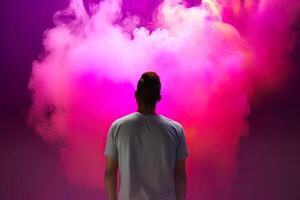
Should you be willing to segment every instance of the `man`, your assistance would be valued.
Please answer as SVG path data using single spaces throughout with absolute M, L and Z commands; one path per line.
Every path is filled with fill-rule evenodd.
M 105 187 L 109 200 L 117 200 L 117 174 L 118 168 L 120 175 L 120 188 L 118 196 L 118 200 L 181 200 L 185 199 L 186 187 L 185 158 L 189 155 L 183 129 L 179 123 L 155 113 L 156 104 L 161 98 L 160 92 L 161 88 L 160 77 L 154 72 L 145 72 L 139 79 L 135 96 L 138 106 L 138 112 L 132 113 L 113 122 L 108 134 L 105 152 L 106 158 Z

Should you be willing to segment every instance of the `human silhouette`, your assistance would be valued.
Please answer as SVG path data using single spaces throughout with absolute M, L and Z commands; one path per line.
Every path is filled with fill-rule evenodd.
M 105 188 L 109 200 L 184 200 L 186 191 L 186 183 L 185 160 L 189 154 L 182 125 L 177 122 L 156 113 L 156 104 L 161 98 L 161 85 L 159 76 L 154 72 L 147 72 L 142 74 L 138 82 L 135 96 L 138 107 L 137 111 L 114 121 L 111 126 L 107 138 L 105 152 L 106 159 L 105 182 Z M 118 170 L 120 177 L 120 188 L 117 193 L 117 178 Z

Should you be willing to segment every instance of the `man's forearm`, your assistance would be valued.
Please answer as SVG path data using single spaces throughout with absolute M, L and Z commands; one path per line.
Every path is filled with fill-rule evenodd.
M 116 192 L 117 184 L 117 177 L 115 173 L 113 174 L 106 174 L 105 177 L 105 189 L 109 200 L 117 200 L 117 190 Z
M 176 175 L 176 174 L 174 175 L 175 181 L 175 186 L 176 196 L 176 200 L 183 200 L 185 199 L 186 189 L 186 175 L 184 174 L 180 174 Z

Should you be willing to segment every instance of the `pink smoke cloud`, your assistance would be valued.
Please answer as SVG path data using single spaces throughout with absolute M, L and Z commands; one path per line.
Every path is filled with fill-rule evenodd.
M 206 0 L 200 5 L 189 8 L 185 7 L 183 2 L 167 0 L 161 3 L 153 14 L 151 27 L 139 25 L 141 17 L 132 15 L 122 15 L 121 0 L 105 0 L 92 7 L 90 16 L 86 11 L 81 0 L 72 0 L 66 10 L 58 12 L 54 18 L 57 25 L 45 33 L 44 42 L 46 56 L 34 62 L 29 87 L 32 92 L 33 103 L 29 115 L 29 122 L 46 141 L 59 144 L 62 162 L 68 179 L 74 184 L 93 189 L 103 190 L 104 150 L 106 135 L 111 122 L 117 118 L 136 110 L 134 94 L 136 83 L 143 71 L 156 71 L 162 78 L 162 100 L 158 106 L 159 113 L 179 121 L 184 125 L 191 154 L 188 160 L 188 200 L 204 199 L 208 200 L 221 199 L 230 199 L 230 187 L 235 175 L 236 159 L 240 138 L 248 133 L 247 117 L 250 113 L 251 99 L 255 98 L 256 91 L 269 91 L 281 87 L 287 80 L 291 64 L 288 55 L 293 46 L 293 39 L 290 35 L 290 29 L 300 5 L 295 1 L 254 0 L 240 1 L 236 0 L 220 1 Z

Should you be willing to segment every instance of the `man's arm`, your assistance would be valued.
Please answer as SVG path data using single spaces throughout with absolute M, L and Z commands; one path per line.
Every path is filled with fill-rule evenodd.
M 113 159 L 106 157 L 106 162 L 105 179 L 105 189 L 109 200 L 117 200 L 117 177 L 118 161 L 117 159 Z
M 186 179 L 185 164 L 185 160 L 176 160 L 174 172 L 175 186 L 176 196 L 176 200 L 183 200 L 185 199 L 186 189 Z

